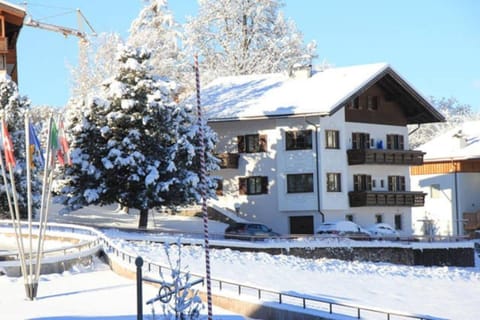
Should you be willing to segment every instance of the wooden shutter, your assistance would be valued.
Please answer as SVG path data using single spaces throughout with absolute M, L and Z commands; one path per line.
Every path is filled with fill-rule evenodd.
M 262 152 L 266 152 L 267 150 L 267 135 L 259 135 L 259 151 Z
M 404 150 L 404 139 L 403 135 L 399 135 L 398 138 L 398 149 L 400 150 Z
M 241 153 L 245 153 L 245 137 L 243 136 L 237 136 L 237 142 L 238 152 Z
M 246 195 L 247 193 L 247 178 L 239 178 L 239 194 L 242 195 Z
M 261 177 L 261 193 L 263 194 L 267 194 L 268 192 L 268 177 L 264 176 L 265 177 Z
M 371 191 L 372 189 L 372 179 L 370 175 L 365 175 L 364 178 L 365 176 L 366 184 L 366 188 L 364 188 L 368 191 Z

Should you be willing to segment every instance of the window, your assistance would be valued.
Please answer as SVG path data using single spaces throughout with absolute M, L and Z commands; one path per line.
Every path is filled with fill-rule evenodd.
M 267 150 L 267 139 L 266 135 L 254 134 L 249 135 L 237 136 L 238 145 L 238 149 L 239 153 L 247 153 L 266 152 Z
M 357 110 L 361 109 L 360 102 L 360 101 L 359 97 L 357 97 L 353 99 L 347 104 L 348 106 L 348 108 L 353 109 L 357 109 Z
M 388 179 L 388 190 L 394 192 L 401 191 L 405 191 L 405 177 L 403 176 L 389 176 Z
M 383 215 L 381 214 L 376 214 L 375 217 L 375 223 L 382 223 L 383 221 Z
M 372 190 L 372 180 L 370 175 L 354 175 L 354 191 L 368 191 Z
M 309 173 L 311 174 L 288 174 L 287 177 L 287 193 L 300 193 L 313 192 L 313 174 Z
M 327 173 L 327 192 L 341 192 L 341 174 L 339 173 Z
M 329 149 L 338 149 L 340 148 L 339 141 L 339 131 L 335 130 L 327 130 L 325 131 L 326 139 L 326 148 Z
M 433 184 L 431 185 L 430 186 L 430 197 L 436 199 L 440 198 L 441 196 L 441 192 L 440 185 L 438 184 Z
M 394 222 L 395 226 L 394 226 L 396 230 L 402 230 L 402 215 L 400 214 L 396 214 L 394 217 Z
M 239 194 L 244 195 L 249 195 L 264 194 L 268 193 L 268 177 L 262 176 L 255 176 L 251 177 L 245 177 L 239 178 Z
M 366 149 L 370 148 L 370 138 L 368 133 L 352 133 L 352 149 Z
M 378 106 L 379 98 L 378 96 L 367 96 L 367 106 L 368 110 L 378 110 Z
M 300 130 L 298 131 L 289 131 L 285 132 L 286 137 L 285 142 L 286 140 L 286 150 L 293 150 L 312 149 L 312 131 L 310 130 Z
M 388 134 L 390 135 L 387 135 L 387 149 L 396 150 L 403 150 L 404 148 L 404 139 L 403 135 L 392 134 Z
M 354 216 L 351 214 L 346 214 L 345 216 L 345 220 L 348 221 L 349 221 L 353 222 L 354 220 Z

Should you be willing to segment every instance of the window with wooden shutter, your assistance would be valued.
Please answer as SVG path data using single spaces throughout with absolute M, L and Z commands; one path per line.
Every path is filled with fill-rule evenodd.
M 238 153 L 246 153 L 267 152 L 267 135 L 251 134 L 249 135 L 237 136 L 238 146 Z
M 394 150 L 404 150 L 404 139 L 403 135 L 392 134 L 388 134 L 390 135 L 387 135 L 387 149 Z
M 388 179 L 388 190 L 394 192 L 400 191 L 404 191 L 406 190 L 405 183 L 405 177 L 403 176 L 389 176 Z
M 264 194 L 268 193 L 268 177 L 264 176 L 255 176 L 251 177 L 245 177 L 239 178 L 239 195 L 249 195 Z
M 358 174 L 360 175 L 355 175 L 353 176 L 354 180 L 354 191 L 371 191 L 372 189 L 372 179 L 370 175 L 366 175 Z
M 352 149 L 366 149 L 370 148 L 370 137 L 368 133 L 361 133 L 356 132 L 352 133 Z

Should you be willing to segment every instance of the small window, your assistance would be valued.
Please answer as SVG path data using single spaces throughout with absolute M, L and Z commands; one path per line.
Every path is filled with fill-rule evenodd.
M 357 97 L 353 99 L 347 104 L 349 109 L 357 109 L 357 110 L 361 109 L 360 102 L 360 101 L 359 97 Z
M 354 222 L 352 221 L 354 221 L 354 217 L 353 214 L 346 214 L 345 216 L 345 220 L 348 221 Z
M 378 110 L 378 105 L 379 97 L 377 96 L 367 96 L 367 106 L 368 110 Z
M 405 185 L 405 177 L 403 176 L 389 176 L 388 179 L 388 191 L 395 192 L 404 191 L 406 190 Z
M 394 217 L 394 221 L 396 231 L 397 230 L 402 230 L 402 216 L 401 214 L 397 214 Z
M 286 150 L 293 150 L 312 149 L 312 130 L 300 130 L 296 131 L 289 131 L 285 132 L 286 140 L 285 138 L 286 144 Z
M 327 173 L 327 192 L 341 192 L 341 174 L 339 173 Z
M 267 150 L 267 139 L 266 135 L 254 134 L 249 135 L 237 136 L 238 145 L 238 149 L 239 153 L 247 153 L 266 152 Z
M 309 173 L 311 174 L 288 174 L 287 177 L 287 193 L 302 193 L 313 192 L 314 188 L 313 187 L 313 174 Z
M 388 134 L 390 135 L 387 135 L 387 149 L 394 150 L 404 150 L 404 139 L 403 135 L 392 134 Z
M 433 184 L 431 185 L 430 186 L 430 197 L 433 199 L 437 199 L 441 198 L 441 192 L 440 185 L 438 184 Z
M 327 130 L 325 131 L 326 139 L 326 148 L 329 149 L 338 149 L 340 148 L 339 141 L 339 131 L 335 130 Z
M 243 195 L 247 195 L 268 194 L 268 177 L 262 176 L 255 176 L 251 177 L 245 177 L 239 178 L 239 194 Z
M 353 176 L 354 180 L 354 191 L 371 191 L 372 189 L 372 180 L 370 175 L 363 175 L 359 174 L 361 175 L 355 175 Z
M 383 223 L 383 215 L 381 214 L 376 214 L 375 217 L 375 223 Z

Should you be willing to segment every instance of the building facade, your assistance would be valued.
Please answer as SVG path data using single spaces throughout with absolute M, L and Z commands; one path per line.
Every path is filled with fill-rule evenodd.
M 480 121 L 472 121 L 463 124 L 437 137 L 420 147 L 425 152 L 424 163 L 420 166 L 411 167 L 411 173 L 412 189 L 426 193 L 424 208 L 415 208 L 412 213 L 412 217 L 415 234 L 431 236 L 462 236 L 480 228 L 480 203 Z
M 8 3 L 4 1 L 0 1 L 0 74 L 8 74 L 12 79 L 14 81 L 18 83 L 18 72 L 17 51 L 16 47 L 18 38 L 26 13 L 24 9 L 18 6 Z
M 298 77 L 277 74 L 269 75 L 234 77 L 218 79 L 202 91 L 203 106 L 208 116 L 209 124 L 219 136 L 217 151 L 222 161 L 221 170 L 216 173 L 219 177 L 217 206 L 235 211 L 243 218 L 267 224 L 277 232 L 295 234 L 312 234 L 320 223 L 341 220 L 351 220 L 366 227 L 377 222 L 385 222 L 395 226 L 403 234 L 412 234 L 411 207 L 423 206 L 425 193 L 410 189 L 409 166 L 423 163 L 423 151 L 409 150 L 407 124 L 443 121 L 442 116 L 385 63 L 341 68 L 332 68 Z

